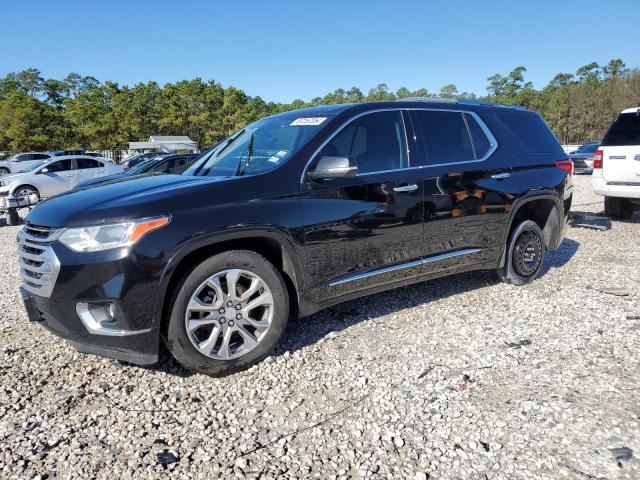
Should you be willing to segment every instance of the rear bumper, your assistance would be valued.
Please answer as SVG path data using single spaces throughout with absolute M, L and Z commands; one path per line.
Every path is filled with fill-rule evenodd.
M 592 179 L 592 186 L 595 193 L 599 195 L 613 197 L 629 198 L 640 199 L 640 182 L 637 184 L 617 184 L 607 183 L 603 177 L 599 176 L 594 176 Z

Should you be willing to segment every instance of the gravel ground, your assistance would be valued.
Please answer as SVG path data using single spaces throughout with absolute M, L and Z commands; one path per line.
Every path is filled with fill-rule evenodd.
M 497 479 L 564 478 L 587 479 L 640 478 L 640 271 L 640 214 L 629 222 L 614 222 L 609 232 L 571 227 L 561 248 L 547 256 L 543 276 L 531 285 L 519 288 L 499 283 L 491 272 L 462 274 L 346 303 L 307 319 L 291 322 L 285 342 L 273 357 L 243 373 L 218 380 L 189 373 L 167 358 L 154 368 L 141 368 L 78 353 L 64 342 L 28 321 L 19 300 L 14 240 L 18 227 L 0 227 L 0 379 L 0 478 L 300 478 Z M 591 194 L 589 177 L 576 177 L 575 210 L 597 212 L 603 209 L 601 198 Z M 629 295 L 620 296 L 600 291 L 612 287 L 624 288 Z

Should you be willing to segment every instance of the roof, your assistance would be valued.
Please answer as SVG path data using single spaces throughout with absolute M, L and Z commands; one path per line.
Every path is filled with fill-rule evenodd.
M 149 142 L 170 142 L 187 143 L 191 143 L 195 144 L 196 142 L 192 140 L 187 136 L 149 136 Z
M 640 107 L 632 107 L 634 108 L 629 108 L 622 111 L 621 113 L 625 114 L 626 113 L 636 113 L 640 112 Z

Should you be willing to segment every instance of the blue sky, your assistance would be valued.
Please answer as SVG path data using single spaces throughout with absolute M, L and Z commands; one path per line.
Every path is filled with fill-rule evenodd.
M 402 86 L 436 92 L 446 83 L 455 83 L 460 91 L 486 94 L 487 77 L 494 73 L 505 74 L 519 64 L 529 69 L 525 78 L 541 88 L 558 72 L 572 72 L 591 61 L 606 63 L 612 58 L 621 58 L 631 67 L 640 67 L 639 0 L 523 1 L 482 0 L 304 1 L 216 1 L 112 0 L 103 2 L 0 0 L 0 75 L 30 67 L 39 68 L 45 77 L 62 78 L 70 71 L 131 85 L 152 80 L 162 84 L 198 76 L 241 88 L 249 94 L 276 101 L 307 100 L 342 87 L 359 86 L 364 92 L 384 81 L 393 91 Z

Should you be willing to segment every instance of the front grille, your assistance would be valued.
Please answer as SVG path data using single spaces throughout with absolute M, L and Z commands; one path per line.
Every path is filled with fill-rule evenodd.
M 17 235 L 21 284 L 24 289 L 36 295 L 47 297 L 51 295 L 56 281 L 60 266 L 59 262 L 50 244 L 62 234 L 62 229 L 56 229 L 28 224 Z

